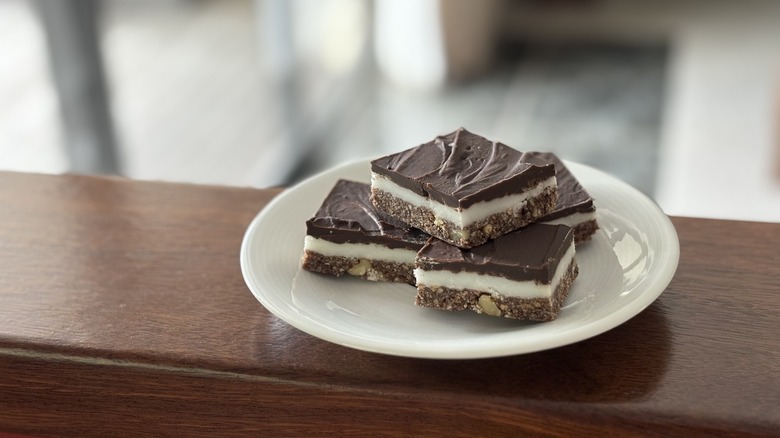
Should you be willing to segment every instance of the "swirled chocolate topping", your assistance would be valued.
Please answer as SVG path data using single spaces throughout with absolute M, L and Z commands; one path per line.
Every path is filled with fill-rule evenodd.
M 324 201 L 314 216 L 306 222 L 308 235 L 337 243 L 377 243 L 392 248 L 402 248 L 417 251 L 425 242 L 429 236 L 421 231 L 411 228 L 399 221 L 376 209 L 369 200 L 371 187 L 367 184 L 345 180 L 339 180 Z
M 555 175 L 554 165 L 550 164 L 540 164 L 521 159 L 525 155 L 499 142 L 493 142 L 461 128 L 451 133 L 438 137 L 431 141 L 405 151 L 371 161 L 372 171 L 385 176 L 399 185 L 448 206 L 465 208 L 479 202 L 517 193 Z
M 538 221 L 546 221 L 555 219 L 578 212 L 583 213 L 594 211 L 593 199 L 582 185 L 578 181 L 565 165 L 555 154 L 546 152 L 529 152 L 524 154 L 522 160 L 530 163 L 539 165 L 549 163 L 553 164 L 555 168 L 555 173 L 558 186 L 558 201 L 555 210 L 542 218 Z
M 434 238 L 430 239 L 418 254 L 418 263 L 424 264 L 426 270 L 444 270 L 452 272 L 466 271 L 499 276 L 513 280 L 524 281 L 532 280 L 541 283 L 548 283 L 554 272 L 558 263 L 573 242 L 573 232 L 571 228 L 561 225 L 533 224 L 527 227 L 510 233 L 471 249 L 462 249 Z

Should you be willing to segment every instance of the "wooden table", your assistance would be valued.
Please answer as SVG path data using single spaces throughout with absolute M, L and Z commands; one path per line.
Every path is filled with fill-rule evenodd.
M 517 435 L 531 433 L 560 436 L 657 434 L 680 436 L 719 434 L 780 435 L 780 224 L 673 218 L 682 245 L 678 272 L 664 294 L 644 312 L 623 325 L 593 339 L 545 352 L 484 360 L 445 361 L 402 358 L 362 352 L 327 343 L 292 328 L 266 311 L 246 288 L 239 267 L 239 245 L 249 221 L 278 191 L 155 183 L 91 177 L 0 173 L 0 430 L 27 435 L 134 436 L 138 434 L 190 436 L 255 435 L 376 435 L 440 434 L 452 436 Z

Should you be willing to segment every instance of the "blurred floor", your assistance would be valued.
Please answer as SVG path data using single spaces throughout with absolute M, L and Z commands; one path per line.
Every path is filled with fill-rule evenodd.
M 124 173 L 131 178 L 237 185 L 265 185 L 271 182 L 265 175 L 275 160 L 273 140 L 281 129 L 281 122 L 266 105 L 268 91 L 259 75 L 256 34 L 251 3 L 246 1 L 161 1 L 157 2 L 111 2 L 104 5 L 104 33 L 103 46 Z M 62 138 L 56 98 L 50 84 L 45 43 L 39 23 L 31 4 L 23 0 L 0 0 L 0 98 L 0 168 L 53 173 L 68 170 L 60 147 Z
M 692 0 L 684 1 L 602 0 L 582 2 L 554 2 L 517 0 L 510 20 L 513 25 L 506 30 L 521 39 L 570 40 L 592 39 L 613 41 L 662 42 L 669 47 L 657 165 L 657 182 L 653 197 L 667 213 L 672 215 L 780 222 L 780 123 L 780 2 L 773 0 Z
M 461 126 L 521 149 L 552 150 L 567 158 L 591 164 L 614 174 L 651 195 L 655 182 L 658 136 L 666 55 L 664 49 L 598 46 L 505 48 L 500 66 L 489 76 L 436 93 L 420 94 L 398 89 L 373 78 L 353 91 L 366 96 L 335 108 L 345 114 L 331 114 L 332 123 L 326 123 L 310 158 L 297 166 L 280 166 L 289 156 L 283 116 L 276 109 L 276 96 L 261 72 L 260 51 L 251 1 L 215 1 L 112 2 L 105 4 L 103 44 L 125 176 L 133 178 L 247 186 L 266 186 L 290 182 L 345 160 L 404 149 Z M 51 90 L 41 29 L 29 4 L 23 0 L 0 0 L 0 77 L 0 168 L 55 173 L 68 169 L 60 147 L 61 136 L 56 98 Z M 302 111 L 334 108 L 327 94 L 313 92 Z
M 0 0 L 0 169 L 56 173 L 67 170 L 64 153 L 60 145 L 59 108 L 49 76 L 48 62 L 44 36 L 29 4 L 23 0 Z

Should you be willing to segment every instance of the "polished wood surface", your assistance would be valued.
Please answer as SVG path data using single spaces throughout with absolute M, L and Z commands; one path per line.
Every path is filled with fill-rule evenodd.
M 263 308 L 244 285 L 239 266 L 239 245 L 249 221 L 280 191 L 183 185 L 67 175 L 58 177 L 0 172 L 0 431 L 42 436 L 169 435 L 189 436 L 337 434 L 341 436 L 436 434 L 453 436 L 580 435 L 778 435 L 780 424 L 780 224 L 673 218 L 682 245 L 678 274 L 661 297 L 638 316 L 603 335 L 572 345 L 540 353 L 493 359 L 452 361 L 400 358 L 358 351 L 324 342 L 288 326 Z

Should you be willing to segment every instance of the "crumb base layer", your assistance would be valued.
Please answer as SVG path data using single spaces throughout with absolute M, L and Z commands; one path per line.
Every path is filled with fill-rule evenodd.
M 464 227 L 460 227 L 453 223 L 436 217 L 433 211 L 428 208 L 414 205 L 382 190 L 372 188 L 372 201 L 376 207 L 412 226 L 420 229 L 431 235 L 460 248 L 469 248 L 474 247 L 531 223 L 553 210 L 556 206 L 558 194 L 556 188 L 545 189 L 542 193 L 511 209 L 493 214 L 482 220 L 470 224 Z
M 450 311 L 471 310 L 475 312 L 516 319 L 536 321 L 551 321 L 556 319 L 574 281 L 578 275 L 579 271 L 576 259 L 572 259 L 567 270 L 551 296 L 547 298 L 531 298 L 507 297 L 473 289 L 456 289 L 432 285 L 417 284 L 416 305 Z
M 413 272 L 414 264 L 400 263 L 351 257 L 335 256 L 327 256 L 313 251 L 305 250 L 301 265 L 304 270 L 334 276 L 348 275 L 373 281 L 381 281 L 405 283 L 415 285 L 415 280 Z
M 576 245 L 589 241 L 599 228 L 597 221 L 594 219 L 584 222 L 580 223 L 573 227 L 574 237 L 574 241 Z

